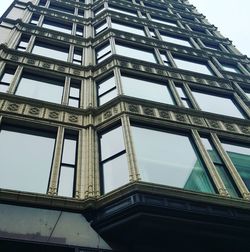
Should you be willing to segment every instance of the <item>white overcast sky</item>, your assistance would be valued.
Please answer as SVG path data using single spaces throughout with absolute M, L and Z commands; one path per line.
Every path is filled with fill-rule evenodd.
M 189 0 L 190 3 L 197 7 L 198 11 L 206 16 L 210 23 L 214 24 L 223 35 L 233 41 L 233 43 L 243 54 L 247 54 L 249 58 L 250 56 L 250 0 Z M 0 0 L 0 15 L 4 14 L 3 13 L 12 2 L 12 0 Z

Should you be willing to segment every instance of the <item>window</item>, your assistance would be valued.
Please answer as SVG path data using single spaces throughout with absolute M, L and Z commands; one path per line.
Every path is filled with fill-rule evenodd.
M 83 18 L 84 16 L 84 10 L 82 9 L 78 9 L 78 16 Z
M 210 69 L 207 64 L 202 62 L 189 60 L 187 59 L 174 57 L 174 60 L 178 68 L 190 71 L 194 71 L 195 72 L 209 75 L 213 75 L 212 71 Z
M 228 171 L 223 162 L 218 154 L 216 150 L 213 146 L 209 139 L 205 137 L 202 137 L 201 139 L 203 144 L 209 155 L 212 161 L 226 188 L 230 195 L 230 196 L 235 197 L 239 197 L 239 194 L 233 181 Z
M 108 28 L 107 22 L 105 22 L 107 21 L 103 22 L 99 24 L 96 26 L 95 27 L 95 35 L 97 35 Z
M 61 6 L 61 4 L 59 5 L 58 3 L 58 5 L 54 3 L 51 2 L 49 6 L 49 9 L 54 10 L 65 13 L 70 14 L 74 14 L 74 8 L 67 7 L 65 6 Z
M 67 22 L 61 23 L 60 23 L 52 19 L 45 18 L 43 22 L 42 27 L 45 28 L 60 32 L 67 33 L 67 34 L 71 34 L 72 28 L 72 24 L 66 23 Z
M 153 38 L 158 39 L 158 38 L 156 34 L 154 29 L 149 29 L 150 36 Z
M 219 50 L 220 51 L 221 50 L 219 46 L 219 44 L 213 44 L 209 42 L 206 42 L 202 41 L 203 44 L 206 48 L 214 50 Z
M 26 49 L 27 49 L 30 38 L 30 36 L 24 35 L 22 35 L 20 39 L 19 44 L 18 44 L 16 49 L 19 51 L 26 51 Z
M 195 191 L 211 193 L 215 193 L 214 189 L 207 173 L 200 159 L 191 139 L 188 136 L 184 135 L 167 132 L 132 126 L 132 134 L 137 163 L 139 168 L 140 175 L 143 181 L 171 186 Z
M 143 28 L 136 27 L 132 26 L 119 23 L 113 21 L 112 24 L 112 28 L 115 29 L 122 31 L 123 31 L 136 34 L 138 35 L 145 36 L 145 32 L 144 32 Z
M 94 15 L 96 16 L 100 14 L 101 12 L 105 10 L 104 6 L 102 4 L 102 6 L 94 10 Z
M 177 26 L 176 22 L 169 20 L 163 19 L 156 17 L 151 17 L 152 21 L 167 25 L 177 27 Z
M 157 63 L 155 56 L 153 52 L 154 51 L 148 51 L 138 48 L 134 47 L 136 46 L 132 46 L 126 45 L 116 44 L 116 53 L 123 56 L 128 57 L 134 58 L 136 59 L 140 59 L 146 61 L 152 62 L 153 63 Z
M 67 135 L 66 135 L 64 139 L 63 148 L 62 158 L 61 163 L 59 180 L 58 187 L 58 195 L 63 196 L 69 197 L 73 197 L 74 189 L 74 182 L 76 166 L 76 160 L 77 140 L 77 136 Z
M 161 34 L 162 39 L 167 42 L 176 44 L 189 47 L 192 47 L 190 43 L 187 39 L 182 38 L 169 35 L 163 35 Z
M 47 0 L 40 0 L 38 5 L 41 6 L 45 6 L 47 2 Z
M 126 15 L 137 16 L 137 13 L 135 12 L 130 10 L 117 7 L 109 6 L 108 9 L 112 11 L 118 12 Z
M 205 111 L 224 115 L 236 117 L 241 118 L 245 118 L 237 107 L 232 98 L 211 94 L 201 92 L 197 91 L 192 91 L 192 93 L 194 97 L 201 109 Z
M 0 92 L 7 92 L 7 91 L 12 80 L 14 76 L 16 70 L 17 69 L 9 66 L 6 66 L 2 75 L 0 79 Z
M 42 41 L 37 40 L 34 45 L 32 52 L 32 53 L 43 56 L 48 57 L 50 57 L 57 60 L 67 61 L 69 49 L 69 46 L 64 46 L 57 43 L 56 45 L 51 43 L 46 43 L 44 40 Z
M 222 140 L 222 145 L 224 149 L 234 165 L 242 179 L 248 189 L 249 191 L 250 189 L 250 150 L 249 146 L 241 144 L 232 143 Z
M 113 75 L 111 75 L 100 81 L 97 81 L 97 87 L 98 101 L 99 105 L 103 105 L 105 103 L 109 101 L 117 96 L 117 92 L 115 78 Z
M 135 77 L 123 75 L 121 76 L 122 80 L 122 83 L 124 94 L 130 96 L 149 100 L 169 104 L 174 104 L 174 103 L 168 88 L 167 83 L 162 83 L 154 81 L 156 80 L 149 81 L 151 80 L 140 79 Z
M 11 126 L 2 126 L 0 133 L 0 153 L 1 165 L 0 174 L 1 172 L 0 181 L 0 187 L 7 189 L 25 191 L 37 193 L 46 193 L 48 187 L 50 172 L 51 168 L 55 141 L 55 133 L 36 130 L 25 128 L 19 128 Z
M 111 56 L 111 49 L 110 44 L 106 44 L 96 49 L 96 62 L 99 63 Z
M 82 26 L 78 24 L 76 26 L 76 30 L 75 35 L 79 37 L 83 37 L 83 33 L 84 29 L 83 26 Z
M 161 58 L 164 64 L 164 65 L 169 66 L 171 66 L 171 64 L 166 54 L 167 53 L 161 52 L 160 51 Z
M 123 137 L 122 127 L 120 126 L 116 128 L 100 135 L 101 158 L 100 159 L 101 170 L 103 185 L 103 193 L 107 193 L 129 182 L 129 177 L 127 160 L 125 147 Z
M 60 79 L 57 79 L 50 77 L 39 75 L 34 73 L 24 72 L 22 75 L 20 80 L 15 94 L 18 95 L 22 96 L 36 99 L 51 102 L 58 103 L 60 104 L 62 99 L 64 80 L 64 78 Z
M 80 65 L 82 64 L 82 60 L 83 56 L 82 58 L 83 51 L 82 53 L 82 48 L 75 47 L 74 49 L 73 58 L 73 64 L 77 64 Z
M 195 26 L 194 28 L 194 26 L 190 26 L 190 27 L 192 31 L 204 34 L 207 34 L 206 29 L 203 29 L 205 28 Z
M 223 70 L 226 71 L 234 73 L 241 73 L 237 66 L 232 64 L 222 63 L 220 63 L 222 67 Z
M 39 20 L 40 16 L 41 15 L 33 14 L 30 21 L 30 24 L 37 25 L 38 25 Z
M 191 108 L 193 107 L 191 102 L 188 96 L 187 95 L 185 90 L 183 86 L 179 85 L 181 86 L 176 85 L 176 89 L 179 96 L 181 100 L 183 105 L 185 105 L 183 106 L 187 108 Z
M 72 79 L 71 78 L 70 85 L 69 96 L 68 101 L 68 105 L 74 107 L 78 108 L 80 104 L 80 98 L 81 82 L 80 80 Z

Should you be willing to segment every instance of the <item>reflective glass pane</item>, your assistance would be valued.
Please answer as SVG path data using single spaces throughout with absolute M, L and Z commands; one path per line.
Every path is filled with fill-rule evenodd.
M 103 170 L 104 188 L 104 192 L 107 193 L 129 182 L 129 177 L 127 161 L 126 154 L 123 154 L 123 155 L 104 163 L 103 166 Z
M 4 73 L 3 78 L 2 76 L 1 82 L 10 83 L 13 77 L 13 74 L 8 73 Z
M 225 64 L 221 64 L 223 69 L 223 70 L 235 73 L 241 73 L 237 67 L 232 65 Z
M 116 53 L 126 57 L 129 57 L 138 59 L 155 63 L 157 63 L 156 59 L 153 52 L 146 51 L 135 48 L 130 47 L 122 45 L 116 44 Z
M 175 64 L 176 62 L 177 67 L 185 70 L 192 71 L 204 74 L 213 75 L 212 73 L 206 64 L 195 62 L 190 61 L 182 59 L 174 58 Z
M 250 189 L 250 148 L 245 146 L 238 145 L 225 143 L 226 142 L 222 142 L 222 145 L 225 150 L 232 161 L 237 170 L 248 189 L 249 191 Z
M 136 158 L 142 180 L 149 182 L 187 189 L 197 191 L 214 193 L 213 187 L 196 151 L 193 147 L 189 137 L 175 134 L 132 126 L 132 134 L 135 148 Z
M 36 42 L 33 48 L 32 53 L 43 56 L 48 57 L 50 57 L 54 59 L 65 61 L 67 61 L 68 55 L 68 48 L 62 48 L 58 46 L 46 44 L 47 43 Z
M 25 191 L 39 193 L 46 193 L 47 191 L 48 184 L 51 166 L 54 148 L 55 138 L 50 136 L 41 135 L 37 132 L 36 134 L 27 130 L 18 132 L 2 129 L 0 133 L 0 152 L 1 166 L 0 170 L 1 174 L 0 179 L 0 188 Z
M 234 103 L 230 98 L 223 97 L 207 94 L 194 91 L 192 91 L 192 93 L 201 109 L 205 111 L 224 115 L 236 117 L 240 118 L 244 118 L 243 116 Z
M 0 82 L 0 92 L 7 92 L 7 91 L 9 87 L 8 85 L 2 85 Z
M 70 98 L 68 102 L 68 105 L 74 107 L 78 108 L 79 106 L 79 100 L 73 99 Z
M 107 23 L 106 22 L 102 24 L 101 25 L 96 27 L 95 30 L 96 34 L 97 34 L 106 29 L 107 27 Z
M 131 96 L 139 98 L 146 99 L 158 102 L 173 104 L 173 101 L 170 94 L 167 86 L 159 84 L 160 83 L 151 82 L 122 75 L 122 80 L 123 90 L 125 95 Z
M 65 166 L 61 166 L 59 182 L 58 195 L 62 196 L 71 197 L 73 196 L 73 192 L 74 178 L 74 168 Z
M 99 105 L 101 105 L 109 101 L 117 96 L 117 90 L 115 89 L 109 92 L 104 95 L 103 94 L 100 98 L 99 96 Z
M 108 132 L 103 134 L 100 138 L 101 146 L 101 160 L 104 160 L 124 150 L 125 149 L 124 145 L 122 127 L 120 126 Z
M 64 142 L 63 148 L 62 163 L 74 165 L 76 161 L 76 140 L 69 139 L 65 139 Z
M 137 16 L 137 14 L 136 13 L 125 10 L 118 8 L 109 7 L 109 11 L 110 10 L 124 14 L 133 16 Z
M 161 36 L 164 41 L 176 44 L 185 46 L 190 47 L 191 47 L 191 43 L 190 45 L 189 41 L 185 40 L 186 39 L 176 38 L 171 36 L 161 35 Z
M 43 23 L 42 27 L 46 28 L 60 32 L 67 33 L 67 34 L 71 34 L 72 26 L 69 26 L 63 25 L 59 23 L 51 21 L 45 20 Z
M 79 98 L 80 92 L 79 88 L 70 87 L 70 97 L 72 97 Z
M 177 27 L 177 24 L 170 21 L 164 20 L 162 19 L 152 18 L 152 21 L 167 25 L 173 26 Z
M 121 24 L 113 22 L 112 23 L 112 28 L 122 31 L 133 33 L 139 35 L 145 36 L 145 33 L 143 29 L 138 28 L 134 27 Z
M 107 79 L 106 79 L 100 83 L 98 83 L 98 95 L 101 95 L 111 89 L 115 87 L 116 86 L 115 81 L 115 79 L 113 75 L 112 77 L 111 77 Z
M 59 103 L 61 103 L 62 96 L 63 92 L 63 88 L 62 84 L 64 84 L 63 81 L 58 80 L 54 80 L 52 79 L 34 75 L 32 75 L 25 74 L 22 76 L 16 91 L 16 95 L 19 95 L 32 98 L 50 102 Z

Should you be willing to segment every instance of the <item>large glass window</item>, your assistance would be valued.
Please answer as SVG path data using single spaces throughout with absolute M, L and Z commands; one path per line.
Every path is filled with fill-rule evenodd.
M 0 188 L 40 193 L 46 193 L 47 191 L 53 155 L 55 140 L 55 133 L 43 132 L 27 129 L 19 129 L 12 127 L 2 127 L 0 133 L 0 157 L 1 161 L 0 174 Z
M 170 20 L 163 19 L 156 17 L 151 17 L 152 21 L 167 25 L 177 27 L 177 23 Z
M 0 78 L 0 92 L 7 92 L 7 91 L 12 80 L 14 76 L 16 68 L 10 67 L 11 66 L 6 66 L 2 75 Z
M 192 93 L 197 102 L 201 109 L 205 111 L 224 115 L 236 117 L 240 118 L 244 118 L 244 117 L 232 99 L 228 97 L 226 97 L 215 95 L 200 92 L 196 91 L 192 91 Z
M 32 51 L 32 53 L 43 56 L 50 57 L 54 59 L 65 61 L 67 61 L 68 56 L 69 48 L 68 46 L 64 47 L 60 45 L 57 43 L 56 45 L 40 41 L 36 41 Z
M 224 149 L 227 153 L 234 165 L 245 184 L 248 189 L 249 191 L 250 189 L 250 150 L 249 145 L 244 145 L 232 143 L 224 141 L 222 141 L 222 145 Z
M 101 171 L 103 179 L 102 178 L 103 184 L 103 188 L 104 194 L 111 191 L 129 182 L 129 177 L 127 160 L 124 142 L 123 137 L 122 127 L 120 126 L 108 132 L 103 134 L 100 136 L 101 154 L 101 167 L 102 171 Z
M 162 35 L 161 33 L 161 36 L 164 42 L 165 41 L 171 43 L 172 43 L 185 46 L 190 47 L 191 47 L 191 46 L 190 42 L 186 39 L 182 38 L 169 35 Z
M 60 32 L 67 33 L 67 34 L 71 34 L 72 28 L 72 24 L 68 24 L 64 22 L 65 23 L 61 23 L 51 19 L 45 18 L 43 23 L 42 26 L 42 27 L 46 28 Z
M 185 70 L 192 71 L 204 74 L 213 75 L 212 71 L 210 69 L 206 64 L 202 62 L 198 62 L 180 58 L 174 57 L 174 60 L 178 68 L 184 69 Z
M 74 14 L 74 8 L 70 8 L 70 7 L 63 6 L 59 3 L 55 3 L 51 2 L 49 6 L 50 9 L 58 11 L 69 14 Z
M 113 11 L 128 15 L 135 16 L 137 16 L 137 13 L 136 12 L 121 8 L 117 7 L 109 6 L 108 9 Z
M 21 78 L 16 91 L 16 95 L 19 95 L 36 99 L 46 101 L 57 103 L 61 103 L 62 96 L 63 92 L 64 79 L 56 79 L 39 75 L 33 74 L 27 72 L 23 74 Z
M 97 48 L 96 51 L 96 62 L 99 63 L 111 56 L 111 48 L 109 43 L 107 44 L 106 44 L 102 46 Z
M 145 36 L 145 32 L 144 32 L 143 28 L 136 27 L 132 26 L 119 23 L 112 21 L 112 28 L 122 31 L 133 33 L 139 35 Z
M 126 95 L 135 97 L 154 101 L 159 102 L 170 104 L 174 104 L 168 88 L 166 84 L 161 83 L 153 81 L 146 80 L 144 79 L 140 79 L 130 76 L 122 75 L 122 83 L 124 94 Z
M 132 134 L 135 150 L 136 158 L 142 180 L 148 182 L 156 183 L 181 188 L 196 191 L 214 193 L 214 189 L 211 183 L 207 173 L 195 149 L 191 140 L 188 136 L 176 134 L 144 128 L 132 126 Z
M 224 63 L 220 63 L 223 69 L 223 70 L 234 73 L 241 73 L 239 69 L 236 65 Z
M 157 63 L 154 53 L 152 51 L 148 51 L 134 47 L 126 45 L 116 44 L 116 53 L 120 55 L 133 58 L 140 59 L 151 62 L 156 63 Z

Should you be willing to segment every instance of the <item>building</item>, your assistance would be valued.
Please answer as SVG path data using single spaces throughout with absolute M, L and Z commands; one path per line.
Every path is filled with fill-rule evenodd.
M 229 39 L 223 37 L 194 7 L 184 0 L 20 0 L 15 0 L 0 20 L 0 181 L 0 251 L 70 251 L 79 252 L 102 251 L 140 252 L 181 251 L 248 251 L 250 244 L 250 136 L 250 59 L 235 48 Z

